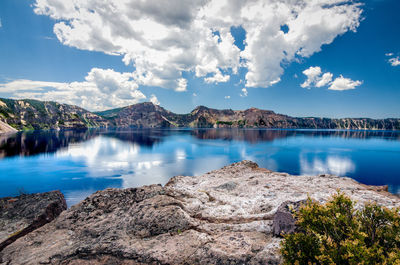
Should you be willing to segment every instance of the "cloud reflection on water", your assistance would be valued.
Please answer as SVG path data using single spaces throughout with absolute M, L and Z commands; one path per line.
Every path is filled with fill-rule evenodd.
M 98 130 L 79 132 L 74 131 L 56 132 L 50 131 L 28 132 L 0 138 L 0 165 L 0 196 L 15 195 L 15 191 L 22 187 L 29 192 L 38 192 L 59 189 L 65 194 L 69 206 L 74 204 L 93 192 L 109 187 L 123 188 L 160 183 L 164 184 L 172 177 L 178 175 L 200 175 L 206 172 L 217 169 L 231 163 L 246 159 L 255 161 L 262 167 L 275 171 L 311 175 L 325 173 L 352 177 L 364 183 L 377 185 L 388 184 L 390 189 L 396 192 L 400 184 L 398 176 L 399 164 L 392 161 L 400 161 L 400 133 L 392 132 L 312 131 L 296 130 L 244 130 L 236 129 L 172 130 L 127 129 L 103 131 Z
M 356 169 L 355 163 L 351 159 L 334 155 L 330 155 L 324 159 L 316 156 L 308 160 L 304 154 L 300 154 L 300 174 L 303 175 L 331 174 L 341 176 L 345 176 L 349 173 L 354 173 Z

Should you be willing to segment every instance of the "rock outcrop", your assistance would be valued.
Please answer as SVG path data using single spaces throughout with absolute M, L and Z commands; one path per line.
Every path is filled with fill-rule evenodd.
M 4 123 L 4 122 L 0 120 L 0 134 L 5 133 L 10 133 L 17 132 L 17 130 L 6 123 Z
M 96 128 L 109 126 L 110 122 L 103 118 L 82 108 L 71 105 L 48 101 L 30 100 L 31 99 L 17 100 L 0 98 L 0 120 L 16 130 L 32 130 L 55 129 L 84 129 L 94 127 Z M 0 122 L 0 134 L 2 126 Z
M 58 191 L 53 191 L 51 192 L 32 194 L 24 194 L 17 197 L 8 197 L 0 199 L 0 251 L 19 238 L 24 236 L 31 232 L 55 219 L 61 212 L 67 208 L 63 194 Z
M 281 237 L 274 235 L 275 227 L 279 231 L 283 226 L 289 232 L 293 228 L 290 223 L 277 223 L 279 212 L 285 214 L 289 203 L 297 207 L 298 203 L 306 199 L 307 194 L 318 201 L 325 202 L 339 189 L 348 195 L 360 205 L 368 201 L 373 201 L 388 207 L 400 206 L 400 199 L 381 188 L 371 187 L 360 184 L 351 179 L 329 175 L 309 176 L 294 176 L 284 173 L 271 172 L 250 161 L 243 161 L 205 174 L 201 176 L 178 176 L 171 179 L 165 186 L 155 185 L 124 189 L 108 189 L 95 193 L 80 203 L 65 211 L 55 220 L 19 239 L 4 249 L 0 254 L 0 264 L 190 264 L 278 264 L 282 261 L 279 252 Z

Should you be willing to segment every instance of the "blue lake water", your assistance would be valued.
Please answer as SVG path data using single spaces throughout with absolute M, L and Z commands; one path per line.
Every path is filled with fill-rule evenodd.
M 143 129 L 125 130 L 51 131 L 28 132 L 0 136 L 0 197 L 17 195 L 22 192 L 41 192 L 58 189 L 65 194 L 68 205 L 73 205 L 94 192 L 109 187 L 125 188 L 157 183 L 165 184 L 174 175 L 199 175 L 235 162 L 247 159 L 257 162 L 261 167 L 297 175 L 326 173 L 351 177 L 365 184 L 382 185 L 387 184 L 391 193 L 400 193 L 400 132 L 386 131 L 337 131 L 291 130 L 225 129 L 185 129 L 181 130 Z

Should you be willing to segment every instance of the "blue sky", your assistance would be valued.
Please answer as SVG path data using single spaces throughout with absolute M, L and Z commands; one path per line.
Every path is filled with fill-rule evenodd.
M 200 104 L 215 108 L 247 109 L 252 106 L 294 116 L 357 117 L 370 117 L 375 118 L 400 117 L 400 66 L 398 62 L 400 53 L 400 15 L 400 2 L 396 0 L 378 0 L 351 2 L 343 1 L 329 10 L 324 6 L 312 6 L 303 13 L 310 21 L 317 21 L 318 27 L 306 27 L 300 19 L 293 18 L 271 6 L 264 7 L 262 15 L 249 12 L 245 18 L 237 16 L 234 7 L 232 13 L 221 14 L 224 23 L 217 21 L 212 13 L 219 14 L 219 3 L 211 3 L 206 6 L 198 0 L 197 6 L 187 6 L 176 0 L 171 2 L 171 10 L 157 9 L 157 1 L 148 1 L 147 6 L 140 6 L 134 1 L 119 1 L 127 6 L 105 7 L 106 12 L 86 6 L 84 1 L 75 1 L 81 12 L 72 14 L 68 6 L 61 8 L 57 0 L 1 0 L 0 5 L 0 97 L 33 98 L 76 104 L 91 110 L 100 110 L 151 100 L 172 111 L 185 114 Z M 112 15 L 123 18 L 137 16 L 135 20 L 113 21 Z M 272 14 L 281 25 L 280 32 L 269 18 Z M 327 11 L 334 20 L 329 21 L 319 15 Z M 241 14 L 252 8 L 244 4 Z M 211 15 L 201 16 L 197 12 L 203 12 Z M 130 10 L 130 14 L 125 14 L 120 10 Z M 308 77 L 302 72 L 308 69 Z

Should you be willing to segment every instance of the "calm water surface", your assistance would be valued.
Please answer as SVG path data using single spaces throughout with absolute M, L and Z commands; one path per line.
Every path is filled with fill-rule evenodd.
M 391 192 L 400 194 L 400 132 L 378 131 L 339 131 L 224 129 L 165 130 L 131 129 L 133 130 L 51 131 L 29 132 L 0 136 L 0 197 L 17 195 L 21 192 L 33 193 L 59 189 L 65 194 L 68 205 L 73 205 L 95 191 L 109 187 L 125 188 L 157 183 L 165 184 L 174 175 L 199 175 L 212 170 L 220 168 L 228 164 L 246 159 L 255 161 L 262 167 L 275 171 L 287 172 L 294 175 L 328 173 L 343 176 L 348 176 L 366 184 L 382 185 L 387 184 Z

